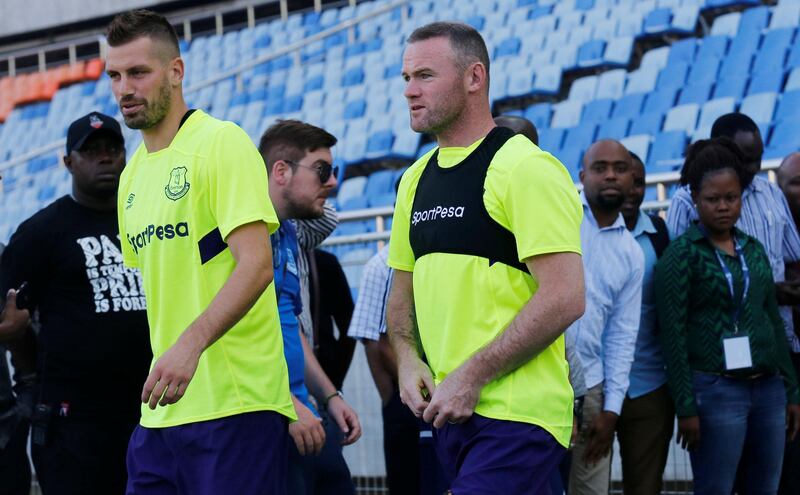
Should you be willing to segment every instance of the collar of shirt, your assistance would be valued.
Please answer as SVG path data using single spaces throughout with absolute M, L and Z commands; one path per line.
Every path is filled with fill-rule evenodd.
M 592 226 L 601 231 L 608 230 L 627 229 L 624 219 L 621 213 L 619 213 L 614 223 L 609 226 L 601 228 L 599 227 L 586 198 L 585 194 L 582 190 L 580 193 L 580 198 L 583 205 L 585 217 L 591 222 Z
M 689 228 L 685 234 L 689 240 L 695 243 L 699 241 L 706 240 L 705 236 L 697 224 L 692 224 Z M 750 240 L 750 237 L 744 233 L 736 227 L 733 228 L 736 239 L 743 248 Z M 711 245 L 710 240 L 708 245 Z
M 645 211 L 640 209 L 638 215 L 637 221 L 631 233 L 635 239 L 644 234 L 654 234 L 657 232 L 655 227 L 650 217 Z

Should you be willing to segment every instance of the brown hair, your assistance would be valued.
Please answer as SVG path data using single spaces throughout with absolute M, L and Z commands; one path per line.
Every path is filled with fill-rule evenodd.
M 258 149 L 264 159 L 269 174 L 276 161 L 281 160 L 289 161 L 292 169 L 296 169 L 296 163 L 303 159 L 307 152 L 312 152 L 322 148 L 332 148 L 337 142 L 337 138 L 323 129 L 298 120 L 279 120 L 267 129 L 261 137 Z
M 464 72 L 471 63 L 479 62 L 484 65 L 487 75 L 487 90 L 489 81 L 490 60 L 487 48 L 484 40 L 478 31 L 468 24 L 456 22 L 442 22 L 430 23 L 414 30 L 408 38 L 407 42 L 412 43 L 442 37 L 447 38 L 456 56 L 455 65 Z
M 126 12 L 116 15 L 107 27 L 106 34 L 107 41 L 109 46 L 116 47 L 130 42 L 142 37 L 148 37 L 166 44 L 169 48 L 169 58 L 180 56 L 180 51 L 178 39 L 175 29 L 164 16 L 149 10 L 140 9 Z

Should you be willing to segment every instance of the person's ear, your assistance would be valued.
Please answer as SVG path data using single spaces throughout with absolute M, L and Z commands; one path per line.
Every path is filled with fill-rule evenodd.
M 291 179 L 293 174 L 293 170 L 289 163 L 283 160 L 278 160 L 273 164 L 271 176 L 277 185 L 282 186 L 286 186 Z
M 180 56 L 176 57 L 170 62 L 169 71 L 170 84 L 173 86 L 180 86 L 184 78 L 185 70 L 185 64 L 182 58 Z
M 72 173 L 73 161 L 72 157 L 69 155 L 65 155 L 63 158 L 63 162 L 66 169 L 71 173 Z

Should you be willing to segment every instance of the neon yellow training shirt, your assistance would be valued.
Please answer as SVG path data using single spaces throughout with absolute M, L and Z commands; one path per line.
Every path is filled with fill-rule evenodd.
M 409 240 L 411 212 L 418 183 L 434 149 L 411 166 L 401 180 L 393 220 L 388 264 L 398 270 L 413 272 L 413 288 L 418 327 L 424 351 L 437 384 L 473 354 L 503 332 L 537 290 L 537 283 L 530 275 L 503 263 L 490 264 L 488 259 L 464 254 L 432 253 L 416 259 Z M 582 209 L 576 189 L 563 165 L 522 136 L 514 136 L 496 153 L 489 166 L 484 184 L 483 203 L 492 218 L 514 234 L 520 262 L 535 255 L 563 252 L 580 253 L 580 229 Z M 527 363 L 483 387 L 475 413 L 491 418 L 536 424 L 552 434 L 562 445 L 567 446 L 571 434 L 573 393 L 569 382 L 563 335 Z M 480 145 L 482 139 L 466 148 L 439 148 L 438 165 L 446 168 L 456 166 Z
M 121 244 L 125 265 L 140 268 L 143 277 L 154 364 L 176 341 L 183 332 L 209 305 L 235 269 L 235 260 L 224 241 L 233 230 L 245 224 L 261 221 L 273 232 L 280 226 L 268 195 L 266 170 L 262 158 L 246 133 L 233 123 L 217 120 L 198 110 L 185 121 L 168 148 L 149 154 L 142 142 L 122 174 L 118 199 Z M 247 314 L 201 355 L 197 370 L 184 395 L 177 403 L 152 410 L 143 404 L 141 424 L 146 427 L 168 427 L 257 411 L 272 410 L 294 419 L 295 413 L 291 398 L 274 287 L 271 283 Z

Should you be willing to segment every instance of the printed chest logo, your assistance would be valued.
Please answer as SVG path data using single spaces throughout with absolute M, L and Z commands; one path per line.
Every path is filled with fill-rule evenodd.
M 412 214 L 412 219 L 411 223 L 415 226 L 423 222 L 441 220 L 448 218 L 464 218 L 465 208 L 464 206 L 447 207 L 439 205 L 429 209 L 420 211 L 414 211 Z
M 188 170 L 183 165 L 172 169 L 168 183 L 165 187 L 165 195 L 171 200 L 176 201 L 186 195 L 190 188 L 190 184 L 186 178 Z
M 127 210 L 131 208 L 133 205 L 134 200 L 135 198 L 135 194 L 133 193 L 131 193 L 128 197 L 126 201 L 126 205 L 125 209 Z

